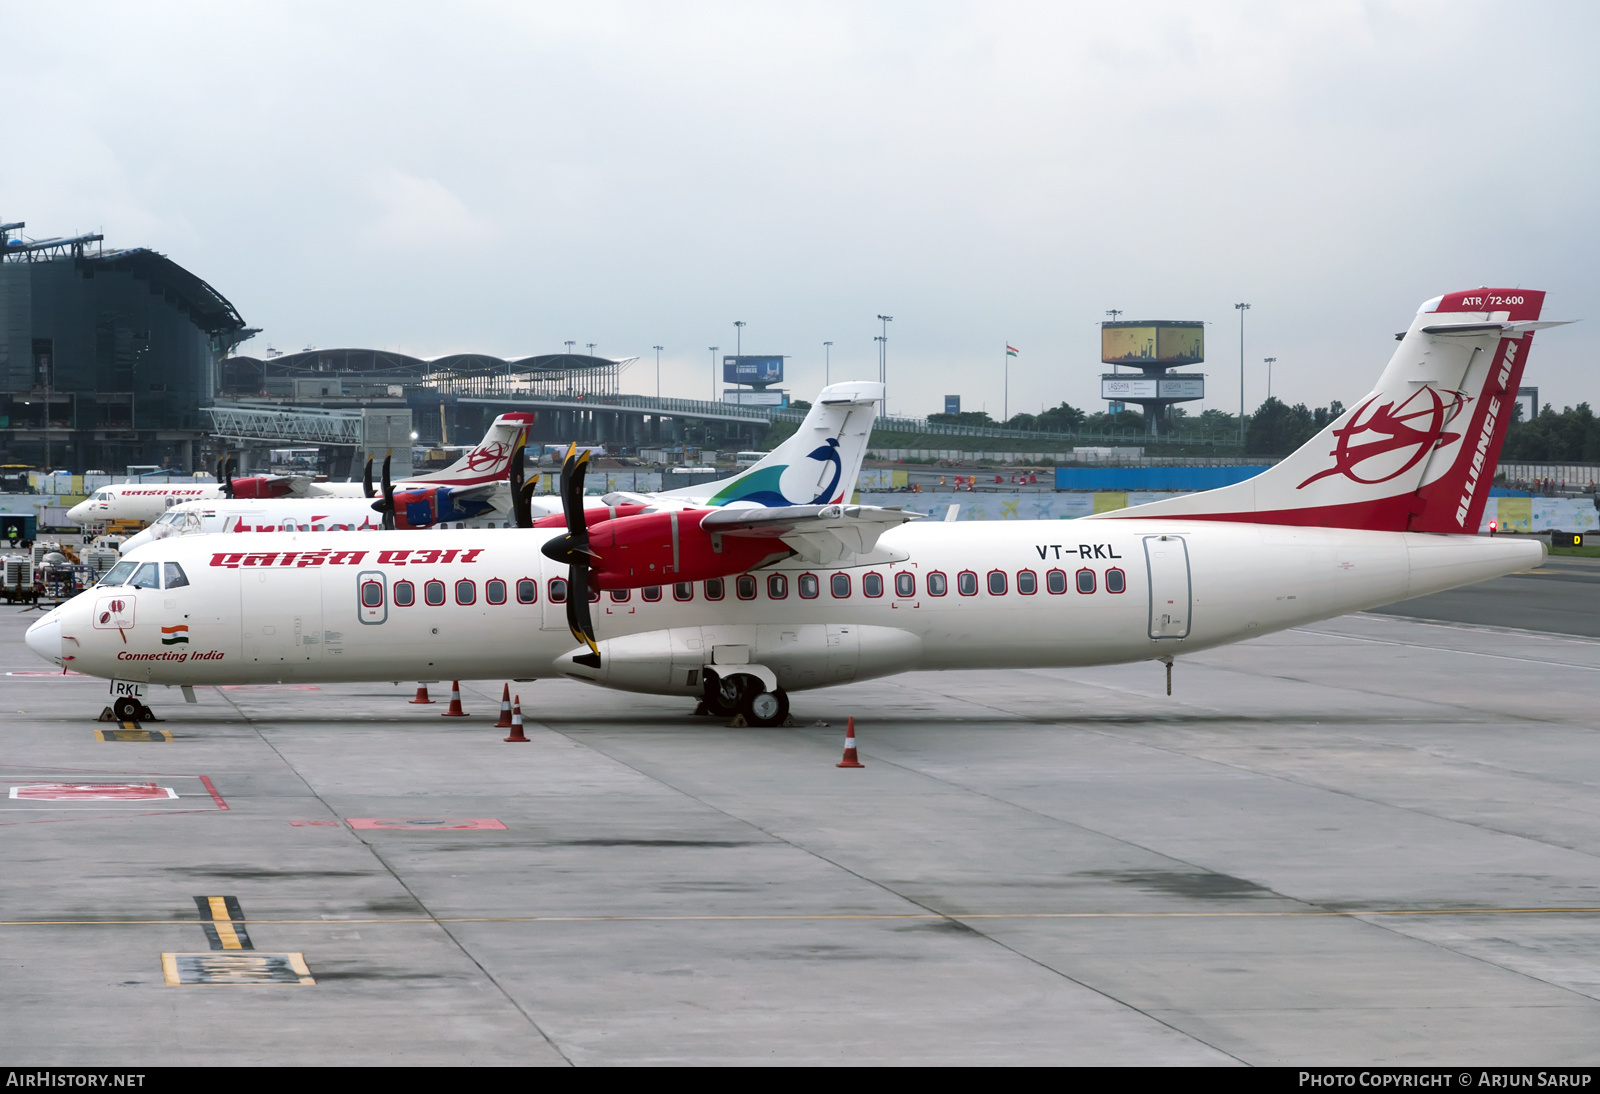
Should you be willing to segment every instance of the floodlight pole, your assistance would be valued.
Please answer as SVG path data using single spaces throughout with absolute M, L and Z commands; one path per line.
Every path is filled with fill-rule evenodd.
M 657 390 L 656 395 L 659 401 L 661 396 L 660 383 L 660 355 L 664 347 L 660 345 L 656 345 L 652 347 L 656 353 L 656 384 Z
M 880 342 L 880 383 L 883 387 L 883 396 L 880 411 L 880 417 L 886 419 L 887 415 L 887 323 L 893 321 L 893 317 L 880 314 L 876 316 L 882 324 L 882 335 L 876 339 Z
M 590 356 L 593 356 L 593 350 L 596 344 L 594 343 L 586 343 L 586 347 L 588 350 Z
M 825 387 L 831 383 L 831 346 L 835 343 L 826 340 L 823 344 L 825 348 Z
M 736 327 L 736 355 L 742 355 L 742 328 L 747 324 L 743 321 L 735 321 L 733 325 Z
M 1245 438 L 1245 398 L 1244 389 L 1245 385 L 1244 362 L 1244 326 L 1245 312 L 1251 308 L 1251 304 L 1241 302 L 1234 305 L 1240 316 L 1240 409 L 1239 440 L 1242 448 Z
M 1267 366 L 1268 371 L 1266 397 L 1269 401 L 1271 398 L 1271 387 L 1272 365 L 1278 359 L 1275 357 L 1267 357 L 1263 359 Z
M 716 402 L 716 386 L 717 382 L 716 373 L 716 357 L 719 347 L 715 346 L 709 347 L 711 358 L 711 379 L 712 383 L 711 396 L 711 402 Z

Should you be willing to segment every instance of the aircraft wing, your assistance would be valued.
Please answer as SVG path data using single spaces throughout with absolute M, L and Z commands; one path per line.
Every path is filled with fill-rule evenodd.
M 870 552 L 885 531 L 922 516 L 895 508 L 835 504 L 762 507 L 722 508 L 701 520 L 701 529 L 713 534 L 780 539 L 805 560 L 817 565 L 827 565 Z

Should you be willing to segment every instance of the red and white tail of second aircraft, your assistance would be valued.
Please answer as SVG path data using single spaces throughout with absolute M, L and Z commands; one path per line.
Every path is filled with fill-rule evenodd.
M 1250 482 L 1073 522 L 929 522 L 892 510 L 833 503 L 661 509 L 589 521 L 581 508 L 582 459 L 570 458 L 565 473 L 566 528 L 254 535 L 246 550 L 233 537 L 195 536 L 166 540 L 134 551 L 99 585 L 43 617 L 28 630 L 27 644 L 49 663 L 110 680 L 122 713 L 153 685 L 571 677 L 612 688 L 692 698 L 764 725 L 785 717 L 791 692 L 911 670 L 1087 665 L 1161 660 L 1523 569 L 1546 555 L 1537 539 L 1475 535 L 1517 387 L 1540 319 L 1542 292 L 1484 289 L 1442 296 L 1423 305 L 1372 392 L 1300 450 Z

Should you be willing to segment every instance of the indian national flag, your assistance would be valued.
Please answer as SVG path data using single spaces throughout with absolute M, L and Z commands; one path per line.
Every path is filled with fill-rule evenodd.
M 1019 356 L 1019 351 L 1013 346 L 1006 344 L 1006 356 Z

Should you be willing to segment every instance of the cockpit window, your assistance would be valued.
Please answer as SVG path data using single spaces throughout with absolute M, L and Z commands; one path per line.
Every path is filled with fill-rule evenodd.
M 155 523 L 166 525 L 171 525 L 179 523 L 183 519 L 184 513 L 176 511 L 168 511 L 159 518 Z
M 160 589 L 159 566 L 153 562 L 141 565 L 131 580 L 125 583 L 137 588 Z
M 108 571 L 99 584 L 109 586 L 119 586 L 125 584 L 138 565 L 135 561 L 120 561 Z
M 164 588 L 170 589 L 187 586 L 189 582 L 181 566 L 173 562 L 163 563 L 164 577 Z

